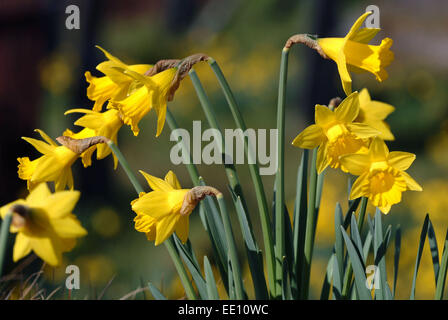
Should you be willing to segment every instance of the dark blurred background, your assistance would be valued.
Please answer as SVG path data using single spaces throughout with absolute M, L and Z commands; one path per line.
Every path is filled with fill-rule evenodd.
M 26 183 L 17 177 L 17 157 L 28 156 L 33 159 L 39 155 L 21 136 L 34 136 L 33 129 L 40 128 L 54 138 L 73 125 L 76 115 L 64 116 L 64 111 L 74 107 L 91 108 L 93 103 L 87 99 L 84 72 L 90 70 L 96 77 L 101 75 L 94 67 L 105 59 L 95 45 L 101 46 L 128 64 L 153 63 L 160 59 L 179 58 L 198 52 L 207 53 L 219 62 L 235 94 L 248 126 L 252 128 L 275 128 L 278 75 L 281 50 L 288 37 L 296 33 L 308 33 L 322 36 L 344 36 L 354 21 L 373 3 L 380 8 L 381 31 L 374 42 L 386 36 L 394 39 L 395 62 L 388 68 L 389 80 L 378 84 L 370 74 L 353 75 L 354 89 L 368 88 L 373 99 L 391 103 L 397 110 L 387 119 L 397 139 L 389 144 L 391 149 L 417 153 L 417 160 L 409 172 L 425 188 L 422 193 L 405 193 L 403 203 L 395 207 L 384 221 L 393 225 L 402 224 L 404 235 L 398 297 L 407 297 L 417 249 L 418 235 L 425 213 L 429 211 L 440 242 L 448 225 L 448 183 L 446 176 L 448 169 L 448 90 L 448 58 L 448 2 L 441 0 L 354 1 L 328 0 L 305 1 L 291 0 L 183 0 L 75 1 L 1 0 L 0 5 L 0 185 L 0 205 L 26 195 Z M 84 170 L 79 160 L 74 166 L 75 188 L 83 193 L 75 212 L 90 232 L 67 257 L 63 267 L 46 270 L 45 285 L 51 288 L 64 284 L 66 264 L 78 264 L 81 269 L 81 288 L 75 297 L 95 296 L 115 276 L 106 294 L 107 298 L 120 298 L 150 280 L 171 298 L 182 298 L 183 292 L 165 248 L 157 248 L 133 228 L 133 214 L 128 203 L 135 198 L 132 188 L 121 168 L 114 172 L 110 157 Z M 288 82 L 286 145 L 286 194 L 289 208 L 292 212 L 296 173 L 301 151 L 288 143 L 312 120 L 314 103 L 325 104 L 334 96 L 344 96 L 334 62 L 322 59 L 306 47 L 294 47 L 290 55 Z M 151 113 L 142 122 L 140 135 L 135 138 L 127 125 L 120 130 L 119 145 L 134 169 L 141 169 L 160 177 L 170 169 L 174 170 L 185 187 L 192 186 L 185 168 L 170 164 L 169 150 L 175 143 L 169 141 L 168 126 L 159 138 L 155 139 L 155 116 Z M 333 228 L 335 202 L 340 201 L 346 207 L 346 176 L 328 169 L 319 219 L 312 277 L 313 295 L 317 298 L 334 237 Z M 205 120 L 190 81 L 187 77 L 169 106 L 181 127 L 191 130 L 193 120 Z M 211 70 L 204 64 L 197 65 L 196 69 L 216 110 L 222 128 L 234 128 L 233 120 Z M 211 247 L 197 215 L 192 217 L 190 237 L 198 255 L 211 254 Z M 434 285 L 431 262 L 426 251 L 418 284 L 418 297 L 431 297 Z M 246 166 L 237 166 L 258 235 L 260 229 L 255 199 Z M 199 171 L 208 183 L 226 191 L 224 171 L 220 165 L 200 166 Z M 80 8 L 80 30 L 67 30 L 65 8 L 72 4 Z M 265 176 L 264 181 L 269 201 L 272 197 L 273 177 Z M 67 298 L 67 293 L 62 291 L 58 298 Z

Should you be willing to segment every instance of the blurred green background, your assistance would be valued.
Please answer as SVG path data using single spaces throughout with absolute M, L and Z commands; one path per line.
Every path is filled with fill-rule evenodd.
M 448 3 L 442 0 L 363 1 L 318 0 L 314 1 L 282 0 L 187 0 L 71 1 L 3 0 L 0 5 L 0 151 L 0 197 L 2 205 L 27 194 L 26 183 L 18 179 L 16 158 L 23 156 L 37 157 L 38 153 L 19 137 L 33 135 L 33 129 L 40 128 L 55 138 L 67 128 L 72 128 L 77 115 L 63 116 L 64 111 L 76 107 L 91 108 L 92 104 L 86 97 L 87 84 L 83 74 L 88 70 L 100 77 L 94 67 L 105 58 L 94 46 L 98 44 L 128 64 L 153 63 L 160 59 L 180 58 L 199 52 L 205 53 L 217 60 L 231 85 L 249 128 L 275 128 L 279 67 L 281 50 L 286 40 L 295 33 L 308 33 L 323 36 L 343 36 L 368 5 L 375 4 L 380 8 L 381 31 L 374 42 L 386 36 L 392 38 L 395 60 L 388 69 L 390 79 L 378 84 L 371 74 L 354 75 L 354 89 L 368 88 L 373 99 L 391 103 L 397 109 L 387 120 L 397 140 L 389 143 L 390 149 L 417 153 L 417 160 L 408 172 L 424 187 L 421 193 L 405 192 L 402 203 L 393 207 L 391 213 L 383 218 L 384 224 L 402 225 L 403 241 L 398 284 L 398 298 L 409 298 L 413 265 L 415 261 L 421 225 L 427 212 L 433 221 L 438 241 L 442 243 L 448 223 L 448 124 L 447 120 L 448 86 L 448 38 L 446 18 Z M 114 172 L 110 157 L 84 170 L 79 160 L 74 166 L 75 188 L 83 193 L 75 212 L 89 232 L 65 258 L 64 266 L 54 269 L 46 268 L 42 286 L 49 290 L 65 284 L 65 265 L 77 264 L 81 271 L 81 289 L 71 293 L 73 298 L 96 297 L 113 277 L 104 298 L 121 298 L 150 280 L 172 299 L 183 298 L 183 290 L 164 246 L 157 247 L 134 229 L 130 201 L 135 198 L 134 191 L 121 168 Z M 327 104 L 331 97 L 344 96 L 334 62 L 322 59 L 308 48 L 295 46 L 290 55 L 286 126 L 286 200 L 292 213 L 295 190 L 295 179 L 301 151 L 288 143 L 313 120 L 313 104 Z M 142 122 L 140 135 L 135 138 L 127 125 L 119 133 L 119 144 L 134 170 L 140 169 L 156 176 L 163 176 L 170 169 L 177 173 L 183 187 L 191 187 L 191 182 L 184 166 L 170 163 L 169 150 L 175 144 L 169 140 L 168 125 L 159 138 L 155 138 L 156 113 L 152 112 Z M 312 298 L 318 298 L 334 237 L 334 210 L 336 201 L 347 207 L 347 177 L 339 171 L 327 170 L 318 225 L 312 272 Z M 193 120 L 201 120 L 203 131 L 207 124 L 188 76 L 168 106 L 181 127 L 191 131 Z M 203 62 L 195 67 L 213 104 L 222 128 L 235 128 L 233 120 L 213 73 Z M 417 284 L 417 298 L 433 298 L 435 284 L 430 254 L 426 247 Z M 196 211 L 191 217 L 190 237 L 200 262 L 204 254 L 211 256 L 211 247 Z M 247 166 L 237 165 L 256 233 L 262 248 L 257 208 Z M 223 167 L 200 165 L 198 170 L 208 183 L 224 191 L 229 200 Z M 81 30 L 67 30 L 65 8 L 71 4 L 79 5 L 81 15 Z M 272 200 L 273 176 L 264 176 L 264 182 L 268 200 Z M 39 269 L 41 263 L 36 261 L 24 267 L 24 279 Z M 56 298 L 68 298 L 68 292 L 62 288 Z M 240 237 L 239 225 L 234 223 L 234 232 Z M 245 262 L 245 254 L 241 250 L 241 260 Z M 245 282 L 251 285 L 247 275 Z

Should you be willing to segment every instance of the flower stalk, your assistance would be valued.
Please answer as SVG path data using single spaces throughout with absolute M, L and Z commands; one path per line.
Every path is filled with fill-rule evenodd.
M 8 240 L 9 230 L 12 220 L 13 212 L 11 207 L 11 209 L 5 216 L 1 225 L 0 234 L 0 278 L 3 274 L 4 260 L 5 260 L 6 250 Z
M 254 163 L 255 164 L 249 164 L 249 169 L 252 181 L 253 181 L 259 212 L 261 222 L 264 246 L 266 254 L 266 261 L 269 284 L 269 288 L 271 296 L 276 297 L 275 286 L 275 275 L 274 252 L 270 217 L 265 192 L 259 172 L 258 164 Z M 209 58 L 207 61 L 214 72 L 227 101 L 232 114 L 237 126 L 244 132 L 247 128 L 241 114 L 229 85 L 221 69 L 217 63 L 213 58 Z M 249 151 L 248 138 L 244 137 L 244 143 L 246 156 L 249 156 Z
M 276 228 L 275 235 L 275 259 L 276 263 L 275 267 L 276 273 L 276 285 L 275 290 L 276 296 L 280 296 L 282 292 L 283 274 L 283 270 L 282 266 L 285 253 L 285 239 L 284 202 L 284 150 L 285 130 L 284 126 L 285 122 L 285 108 L 286 92 L 287 78 L 288 58 L 289 48 L 285 47 L 282 52 L 280 68 L 277 116 L 277 121 L 278 137 L 277 146 L 278 166 L 276 176 L 275 211 L 275 224 Z

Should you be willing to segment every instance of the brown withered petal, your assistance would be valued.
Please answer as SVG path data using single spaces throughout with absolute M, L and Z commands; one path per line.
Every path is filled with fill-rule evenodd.
M 187 215 L 192 212 L 199 202 L 207 196 L 214 196 L 216 197 L 222 193 L 215 188 L 208 186 L 198 186 L 189 190 L 189 192 L 185 195 L 180 212 L 181 215 Z
M 334 110 L 342 101 L 343 100 L 339 97 L 334 97 L 336 98 L 333 98 L 329 101 L 328 108 L 332 110 Z
M 78 154 L 82 154 L 85 151 L 90 147 L 97 144 L 102 143 L 109 143 L 110 139 L 107 138 L 103 136 L 98 136 L 81 139 L 76 139 L 66 136 L 60 136 L 55 139 L 60 143 L 60 144 L 68 148 L 74 152 Z

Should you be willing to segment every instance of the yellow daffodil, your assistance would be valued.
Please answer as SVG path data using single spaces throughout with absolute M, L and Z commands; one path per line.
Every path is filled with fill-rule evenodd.
M 73 109 L 66 112 L 64 114 L 76 113 L 74 112 L 85 113 L 85 115 L 78 119 L 74 124 L 91 130 L 89 130 L 77 136 L 71 135 L 72 138 L 78 139 L 96 136 L 103 136 L 111 140 L 117 145 L 117 136 L 118 132 L 123 125 L 123 121 L 122 121 L 118 110 L 112 109 L 102 112 L 97 112 L 86 109 Z M 97 144 L 83 153 L 89 152 L 86 156 L 93 153 L 92 148 L 97 150 L 97 160 L 103 159 L 111 153 L 111 149 L 105 144 Z M 114 166 L 116 169 L 118 162 L 116 157 L 113 153 L 114 162 Z M 90 163 L 92 162 L 86 159 L 86 163 Z M 66 134 L 70 136 L 70 131 Z M 84 156 L 83 158 L 83 164 L 84 162 Z
M 374 74 L 377 81 L 381 82 L 387 79 L 388 75 L 385 69 L 394 59 L 394 55 L 390 48 L 393 42 L 390 38 L 383 39 L 380 45 L 368 45 L 369 41 L 377 34 L 380 29 L 372 28 L 364 28 L 360 29 L 364 21 L 371 12 L 366 12 L 354 23 L 347 35 L 343 38 L 321 38 L 317 40 L 319 45 L 323 51 L 328 57 L 336 62 L 344 91 L 348 96 L 352 91 L 352 81 L 348 70 L 364 72 L 366 71 Z
M 135 137 L 139 132 L 138 122 L 153 108 L 157 114 L 157 129 L 156 136 L 160 135 L 163 129 L 165 123 L 167 103 L 169 96 L 172 83 L 177 71 L 177 68 L 170 68 L 154 75 L 150 77 L 146 76 L 142 76 L 134 72 L 128 71 L 124 72 L 135 79 L 134 87 L 129 92 L 128 96 L 122 100 L 116 99 L 112 100 L 113 104 L 108 107 L 118 108 L 125 124 L 130 125 Z
M 360 108 L 358 116 L 354 121 L 364 123 L 378 130 L 381 133 L 377 136 L 384 140 L 394 140 L 394 136 L 390 130 L 389 125 L 383 120 L 396 109 L 393 106 L 383 102 L 371 100 L 368 90 L 364 87 L 359 94 L 359 106 Z
M 168 172 L 164 180 L 150 175 L 142 171 L 140 171 L 147 181 L 149 186 L 154 190 L 148 193 L 141 193 L 138 199 L 131 201 L 132 209 L 137 215 L 134 220 L 136 230 L 142 232 L 146 233 L 148 240 L 155 240 L 155 246 L 159 245 L 175 232 L 184 244 L 187 241 L 189 228 L 189 216 L 193 210 L 180 213 L 185 198 L 190 189 L 182 189 L 176 175 L 171 171 Z
M 315 105 L 315 124 L 308 127 L 297 136 L 292 143 L 294 146 L 307 149 L 313 149 L 319 146 L 317 157 L 317 170 L 320 174 L 328 165 L 333 168 L 340 168 L 344 171 L 347 171 L 341 164 L 339 159 L 342 155 L 367 151 L 369 139 L 379 134 L 378 131 L 365 124 L 353 122 L 358 115 L 359 111 L 359 104 L 358 93 L 354 92 L 340 103 L 341 104 L 333 111 L 326 106 L 320 105 Z
M 387 214 L 390 210 L 391 206 L 401 201 L 402 193 L 407 190 L 422 191 L 421 187 L 410 175 L 405 172 L 411 165 L 415 158 L 414 154 L 405 152 L 389 151 L 384 141 L 379 138 L 374 138 L 367 154 L 353 154 L 342 156 L 340 160 L 343 165 L 351 173 L 359 176 L 352 186 L 350 197 L 350 201 L 363 196 L 368 197 L 372 204 L 379 208 L 383 213 Z
M 104 103 L 111 99 L 122 99 L 127 96 L 129 87 L 133 81 L 130 77 L 126 76 L 121 72 L 117 71 L 117 69 L 131 70 L 140 74 L 143 74 L 151 68 L 151 65 L 142 64 L 136 65 L 127 65 L 120 60 L 109 53 L 105 50 L 98 46 L 97 46 L 104 54 L 108 60 L 101 63 L 97 66 L 97 70 L 101 71 L 106 76 L 98 77 L 92 76 L 90 72 L 86 72 L 85 76 L 89 86 L 87 89 L 87 95 L 90 100 L 95 101 L 93 109 L 95 111 L 101 111 Z
M 32 189 L 37 184 L 41 182 L 48 182 L 53 181 L 55 184 L 55 191 L 62 190 L 68 185 L 69 189 L 73 189 L 73 178 L 71 166 L 79 156 L 79 155 L 68 148 L 64 146 L 58 145 L 47 135 L 41 130 L 35 130 L 40 134 L 44 141 L 26 137 L 21 137 L 26 141 L 35 147 L 37 151 L 43 154 L 40 158 L 32 161 L 27 157 L 19 158 L 18 174 L 20 178 L 28 181 L 28 189 Z
M 51 193 L 46 183 L 39 183 L 30 193 L 26 199 L 19 199 L 0 208 L 0 212 L 2 219 L 13 209 L 12 223 L 9 231 L 17 233 L 13 250 L 13 260 L 17 261 L 29 254 L 32 251 L 43 260 L 47 263 L 53 266 L 59 265 L 62 260 L 62 253 L 67 252 L 73 249 L 76 243 L 76 238 L 84 236 L 88 233 L 81 225 L 76 216 L 71 213 L 81 194 L 77 191 L 62 191 Z

